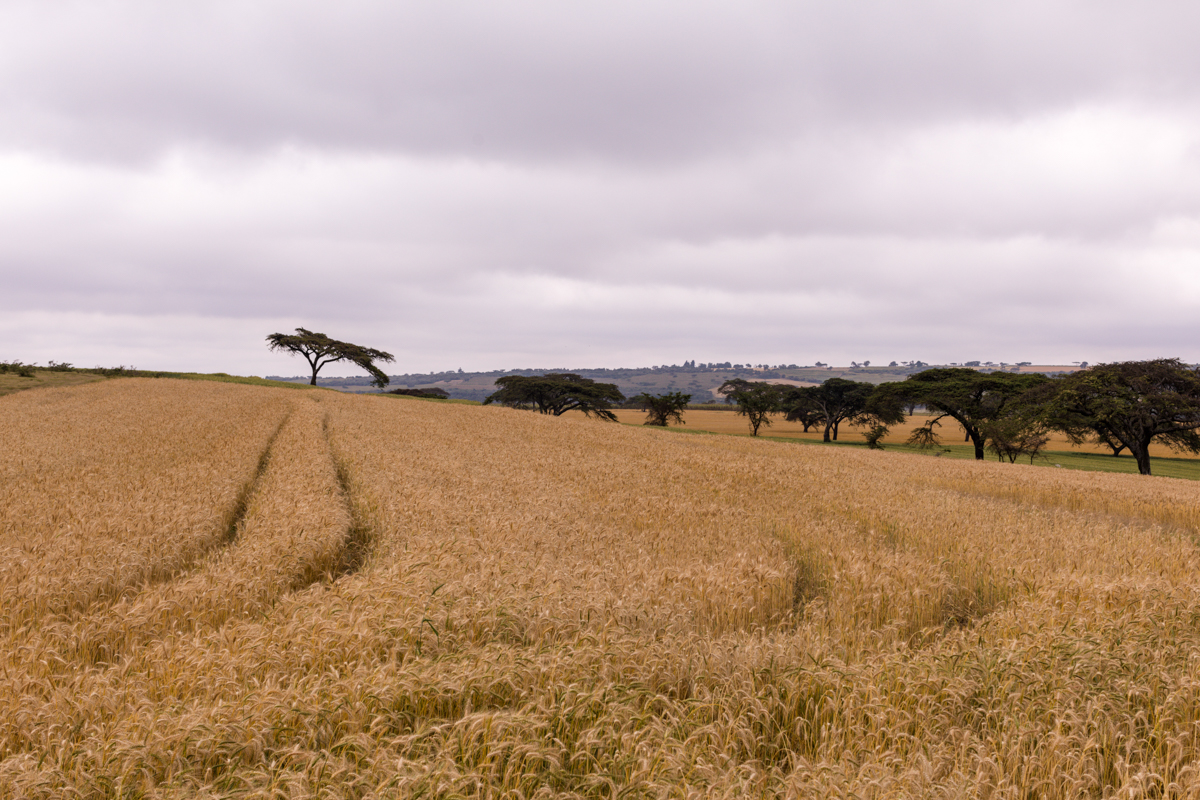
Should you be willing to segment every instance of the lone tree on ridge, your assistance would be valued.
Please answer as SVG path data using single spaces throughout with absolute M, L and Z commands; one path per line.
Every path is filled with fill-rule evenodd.
M 373 378 L 372 384 L 383 389 L 389 382 L 388 376 L 375 366 L 374 361 L 393 362 L 395 356 L 386 352 L 332 339 L 323 333 L 315 333 L 303 328 L 297 328 L 295 335 L 275 333 L 266 337 L 270 351 L 281 350 L 304 356 L 312 368 L 311 385 L 316 386 L 318 373 L 325 364 L 341 361 L 350 361 L 371 374 Z

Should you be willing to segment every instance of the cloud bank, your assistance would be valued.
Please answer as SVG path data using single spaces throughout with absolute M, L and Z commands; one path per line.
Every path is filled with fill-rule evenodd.
M 686 359 L 774 363 L 982 359 L 1055 363 L 1169 356 L 1200 362 L 1194 322 L 1200 290 L 1200 56 L 1191 40 L 1200 12 L 1175 3 L 1015 3 L 969 8 L 942 4 L 645 3 L 567 4 L 6 3 L 0 16 L 0 358 L 289 375 L 303 366 L 265 350 L 265 334 L 301 326 L 394 352 L 397 371 L 679 363 Z

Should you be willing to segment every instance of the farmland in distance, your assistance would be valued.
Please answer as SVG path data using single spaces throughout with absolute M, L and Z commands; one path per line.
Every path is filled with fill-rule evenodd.
M 1043 466 L 1137 474 L 1136 460 L 1126 451 L 1114 459 L 1111 448 L 1093 442 L 1073 443 L 1062 433 L 1050 432 L 1046 446 L 1035 458 L 1032 463 Z M 931 418 L 926 413 L 918 413 L 908 417 L 903 423 L 892 426 L 880 443 L 891 451 L 960 459 L 974 459 L 973 445 L 964 441 L 964 429 L 952 419 L 944 418 L 937 427 L 941 444 L 925 451 L 906 442 L 914 429 L 925 424 Z M 711 404 L 706 407 L 688 409 L 685 413 L 685 425 L 671 427 L 676 432 L 749 436 L 750 432 L 746 418 L 737 414 L 734 406 Z M 1200 480 L 1200 457 L 1186 451 L 1176 451 L 1166 445 L 1155 443 L 1150 446 L 1154 475 Z M 800 423 L 787 421 L 783 414 L 775 414 L 760 431 L 761 437 L 793 442 L 816 444 L 823 442 L 823 428 L 817 425 L 806 432 Z M 864 434 L 871 426 L 842 423 L 834 446 L 865 447 Z M 621 424 L 642 425 L 646 418 L 645 411 L 618 408 L 615 413 Z M 583 419 L 581 412 L 569 412 L 566 416 Z M 1030 463 L 1027 455 L 1019 458 L 1022 463 Z M 996 458 L 995 454 L 989 453 L 988 458 Z
M 0 637 L 0 797 L 156 797 L 621 796 L 1183 796 L 1200 791 L 1200 585 L 1200 483 L 1163 478 L 1087 473 L 720 436 L 696 436 L 498 408 L 168 379 L 123 379 L 0 397 L 0 422 L 12 443 L 0 456 Z

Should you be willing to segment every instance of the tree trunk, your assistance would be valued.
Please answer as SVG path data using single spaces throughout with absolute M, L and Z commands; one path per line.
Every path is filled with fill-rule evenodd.
M 824 430 L 823 441 L 826 442 L 831 442 L 831 434 L 832 422 L 826 422 Z
M 1151 469 L 1149 451 L 1149 440 L 1143 442 L 1139 442 L 1129 447 L 1130 452 L 1135 458 L 1137 462 L 1140 475 L 1151 475 Z
M 976 430 L 968 429 L 968 439 L 974 443 L 975 460 L 985 460 L 985 442 L 983 437 Z
M 833 425 L 833 441 L 837 441 L 838 437 L 838 426 L 839 424 L 836 420 Z

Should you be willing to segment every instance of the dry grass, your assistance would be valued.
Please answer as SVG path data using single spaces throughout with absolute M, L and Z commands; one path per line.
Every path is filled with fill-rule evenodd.
M 90 373 L 66 372 L 36 369 L 32 377 L 26 377 L 13 372 L 0 373 L 0 396 L 6 395 L 32 388 L 65 387 L 102 380 L 102 376 Z
M 8 631 L 0 685 L 0 795 L 39 797 L 729 796 L 1004 797 L 1190 796 L 1199 793 L 1200 597 L 1196 584 L 1199 486 L 1192 482 L 958 462 L 860 450 L 802 448 L 739 437 L 697 437 L 485 407 L 190 384 L 175 400 L 215 408 L 231 390 L 260 450 L 285 414 L 231 544 L 204 549 L 205 528 L 168 530 L 204 556 L 104 603 L 65 606 L 43 599 L 72 591 L 67 581 L 21 601 L 26 624 Z M 59 413 L 88 434 L 94 463 L 111 437 L 109 485 L 138 480 L 155 497 L 155 458 L 127 451 L 148 411 L 115 425 L 94 412 L 108 384 L 61 392 Z M 87 475 L 60 465 L 70 446 L 48 429 L 26 440 L 25 471 L 13 472 L 16 498 L 52 490 L 39 474 Z M 149 526 L 155 512 L 135 496 L 127 505 L 94 503 L 97 525 Z M 46 527 L 33 571 L 67 575 L 58 558 L 84 563 Z M 128 381 L 107 402 L 135 407 L 149 384 Z M 5 525 L 6 559 L 37 538 Z M 26 398 L 0 402 L 0 418 L 12 425 Z M 193 431 L 196 461 L 207 452 L 201 427 Z M 87 497 L 104 498 L 97 476 Z M 210 523 L 223 509 L 209 496 Z

